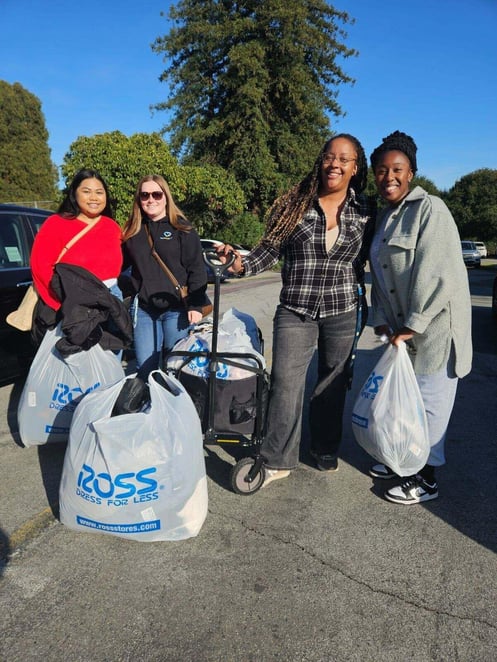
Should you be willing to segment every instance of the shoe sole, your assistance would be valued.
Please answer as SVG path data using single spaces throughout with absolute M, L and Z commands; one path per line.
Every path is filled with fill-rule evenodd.
M 316 463 L 317 469 L 322 472 L 324 472 L 333 473 L 338 471 L 338 466 L 329 468 L 319 464 L 320 463 Z
M 385 492 L 384 496 L 388 501 L 396 504 L 405 505 L 411 505 L 416 504 L 435 499 L 438 497 L 438 492 L 434 494 L 427 494 L 421 497 L 413 499 L 408 500 L 402 499 L 398 499 L 389 495 Z
M 399 477 L 395 474 L 379 474 L 374 472 L 370 470 L 369 472 L 368 472 L 371 477 L 383 480 L 388 480 Z

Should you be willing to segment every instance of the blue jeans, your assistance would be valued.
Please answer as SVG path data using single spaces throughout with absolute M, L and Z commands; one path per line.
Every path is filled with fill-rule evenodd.
M 122 302 L 123 298 L 122 292 L 117 283 L 108 288 L 110 293 Z M 109 332 L 118 332 L 117 327 L 113 320 L 109 320 Z M 121 350 L 115 350 L 114 353 L 120 361 L 122 357 L 123 351 Z
M 269 468 L 284 469 L 293 469 L 298 465 L 306 375 L 316 348 L 318 352 L 318 378 L 311 397 L 309 414 L 311 438 L 311 449 L 317 453 L 337 456 L 342 434 L 342 422 L 348 379 L 347 369 L 355 335 L 356 311 L 316 320 L 307 319 L 279 305 L 274 318 L 273 341 L 273 356 L 267 424 L 267 431 L 261 450 Z
M 170 350 L 178 340 L 187 336 L 189 327 L 188 317 L 186 309 L 158 311 L 154 313 L 145 310 L 138 305 L 138 297 L 134 298 L 131 310 L 131 316 L 133 320 L 135 355 L 136 353 L 137 370 L 142 378 L 146 379 L 151 371 L 160 368 L 161 352 Z

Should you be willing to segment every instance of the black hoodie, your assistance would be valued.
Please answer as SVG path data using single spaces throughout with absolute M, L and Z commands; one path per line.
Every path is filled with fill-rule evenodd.
M 124 270 L 131 265 L 131 279 L 134 291 L 138 293 L 140 306 L 146 310 L 159 311 L 170 309 L 180 310 L 183 304 L 171 281 L 161 268 L 153 256 L 144 225 L 148 224 L 155 249 L 161 258 L 174 275 L 181 286 L 187 285 L 189 290 L 188 308 L 192 310 L 200 310 L 205 301 L 205 294 L 207 286 L 206 266 L 203 260 L 203 252 L 197 232 L 193 229 L 188 232 L 178 230 L 171 225 L 167 217 L 158 221 L 144 220 L 140 231 L 123 244 Z

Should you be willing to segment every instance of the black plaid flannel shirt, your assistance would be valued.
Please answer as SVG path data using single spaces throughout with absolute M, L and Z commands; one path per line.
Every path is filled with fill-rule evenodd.
M 328 253 L 325 247 L 326 219 L 317 199 L 287 241 L 279 247 L 269 245 L 264 242 L 243 259 L 246 276 L 254 275 L 268 269 L 283 258 L 282 279 L 281 304 L 298 314 L 315 319 L 322 318 L 348 312 L 356 308 L 358 299 L 357 290 L 358 281 L 363 282 L 365 264 L 371 235 L 374 228 L 374 219 L 371 205 L 365 197 L 356 195 L 351 188 L 340 216 L 340 231 L 335 244 Z

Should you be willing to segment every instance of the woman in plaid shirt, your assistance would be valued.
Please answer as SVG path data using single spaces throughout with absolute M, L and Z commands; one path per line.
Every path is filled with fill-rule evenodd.
M 367 201 L 361 194 L 366 185 L 367 163 L 360 141 L 348 134 L 339 134 L 326 142 L 320 151 L 312 170 L 303 180 L 276 201 L 271 209 L 264 237 L 248 256 L 242 258 L 235 249 L 236 260 L 230 269 L 239 275 L 251 276 L 266 270 L 283 258 L 281 299 L 274 318 L 272 371 L 266 435 L 261 450 L 266 466 L 265 486 L 278 479 L 287 477 L 298 464 L 306 374 L 316 348 L 318 352 L 318 377 L 310 402 L 311 453 L 321 471 L 336 471 L 338 452 L 342 434 L 342 422 L 348 379 L 347 370 L 355 336 L 357 309 L 359 303 L 358 286 L 367 253 L 366 239 L 373 227 L 372 211 Z M 226 245 L 218 250 L 226 254 L 233 249 Z

